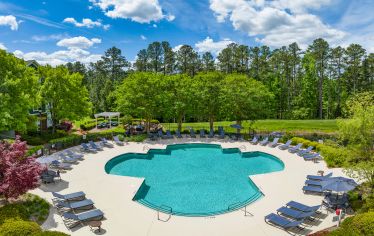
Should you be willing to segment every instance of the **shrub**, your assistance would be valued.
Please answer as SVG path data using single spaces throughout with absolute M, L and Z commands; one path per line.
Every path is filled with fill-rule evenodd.
M 43 149 L 43 146 L 41 145 L 37 145 L 39 146 L 36 146 L 29 148 L 26 154 L 26 156 L 31 156 L 37 152 L 38 150 Z
M 337 230 L 333 231 L 328 235 L 331 236 L 348 236 L 353 235 L 351 236 L 368 235 L 374 235 L 374 211 L 370 212 L 354 215 L 356 216 L 349 217 L 345 219 Z
M 11 219 L 28 220 L 30 215 L 29 214 L 28 210 L 21 204 L 8 204 L 0 208 L 0 225 L 2 225 L 7 219 Z
M 82 136 L 75 134 L 71 134 L 71 135 L 61 138 L 50 140 L 49 144 L 57 144 L 59 143 L 63 146 L 60 148 L 66 148 L 80 144 L 82 139 Z
M 132 142 L 143 142 L 147 137 L 147 135 L 145 134 L 138 134 L 140 135 L 135 135 L 128 137 L 124 138 L 127 140 L 125 141 Z
M 32 236 L 69 236 L 69 235 L 62 232 L 54 231 L 42 231 L 44 232 L 37 233 Z
M 23 236 L 27 236 L 34 235 L 41 232 L 41 228 L 40 227 L 37 223 L 29 221 L 26 221 L 18 219 L 7 219 L 0 227 L 0 231 L 1 235 L 6 235 Z
M 303 143 L 303 147 L 314 146 L 316 151 L 320 152 L 328 166 L 329 167 L 341 167 L 345 164 L 349 157 L 349 155 L 353 155 L 351 151 L 346 148 L 330 144 L 323 144 L 305 139 L 303 138 L 294 137 L 293 139 L 292 137 L 292 144 L 295 145 L 298 143 Z

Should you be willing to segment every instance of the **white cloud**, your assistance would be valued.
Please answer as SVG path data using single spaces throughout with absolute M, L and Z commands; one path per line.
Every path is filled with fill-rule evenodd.
M 147 40 L 147 37 L 143 36 L 145 35 L 140 35 L 140 38 L 143 40 Z
M 179 49 L 184 45 L 182 44 L 180 45 L 175 46 L 172 50 L 175 52 L 179 51 Z
M 210 52 L 216 55 L 222 50 L 228 46 L 230 44 L 235 42 L 229 39 L 225 39 L 221 41 L 214 42 L 210 37 L 207 37 L 205 40 L 197 42 L 195 45 L 196 48 L 198 52 Z
M 0 49 L 3 50 L 7 50 L 6 46 L 2 43 L 0 43 Z
M 74 48 L 83 49 L 89 48 L 93 46 L 94 44 L 98 44 L 101 43 L 101 39 L 96 38 L 92 38 L 91 40 L 87 38 L 82 36 L 77 36 L 79 37 L 67 38 L 63 39 L 57 42 L 57 46 L 64 47 L 66 47 L 70 49 Z
M 69 17 L 70 18 L 66 18 L 62 21 L 65 23 L 69 23 L 74 25 L 77 27 L 83 27 L 88 28 L 101 27 L 106 30 L 109 29 L 110 25 L 106 24 L 102 24 L 101 20 L 94 21 L 88 18 L 84 18 L 83 17 L 82 22 L 79 22 L 73 18 Z
M 56 51 L 50 54 L 42 51 L 38 51 L 25 53 L 19 50 L 14 51 L 13 54 L 18 57 L 27 60 L 35 60 L 39 63 L 43 65 L 48 64 L 54 66 L 65 64 L 68 62 L 72 62 L 79 61 L 85 64 L 98 61 L 102 56 L 97 54 L 92 54 L 85 50 L 77 48 L 72 48 L 67 50 L 62 50 Z
M 53 34 L 49 35 L 35 35 L 31 37 L 32 40 L 38 42 L 43 42 L 48 41 L 59 40 L 69 37 L 67 34 Z
M 164 19 L 171 21 L 175 18 L 171 15 L 168 16 L 163 14 L 163 12 L 158 0 L 90 0 L 90 2 L 99 7 L 105 14 L 107 16 L 111 18 L 117 18 L 130 19 L 133 21 L 140 23 L 149 23 L 153 21 L 158 21 Z
M 0 26 L 2 25 L 6 26 L 10 26 L 10 29 L 13 30 L 13 31 L 18 29 L 18 23 L 15 16 L 11 15 L 6 15 L 8 16 L 0 16 Z
M 302 48 L 315 39 L 321 37 L 326 39 L 327 41 L 332 42 L 339 40 L 344 37 L 345 32 L 335 29 L 330 26 L 323 23 L 320 18 L 315 15 L 305 12 L 309 9 L 316 9 L 332 1 L 326 0 L 308 1 L 304 0 L 290 1 L 286 0 L 264 1 L 253 1 L 239 0 L 235 1 L 227 0 L 210 0 L 210 8 L 214 12 L 218 22 L 223 22 L 228 19 L 232 24 L 235 29 L 246 33 L 252 37 L 257 37 L 257 41 L 261 42 L 268 45 L 277 47 L 289 44 L 293 42 L 298 42 Z

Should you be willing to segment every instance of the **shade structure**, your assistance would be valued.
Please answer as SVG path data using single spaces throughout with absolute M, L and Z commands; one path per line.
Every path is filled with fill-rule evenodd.
M 109 120 L 109 127 L 111 127 L 111 118 L 116 117 L 117 117 L 118 122 L 119 122 L 120 114 L 120 112 L 101 112 L 103 113 L 94 114 L 94 116 L 96 120 L 96 129 L 98 125 L 98 118 L 101 117 L 108 118 Z
M 333 177 L 332 178 L 328 178 L 328 179 L 323 181 L 322 186 L 323 186 L 323 190 L 327 190 L 340 193 L 344 193 L 353 190 L 358 184 L 352 179 L 347 178 L 343 177 Z

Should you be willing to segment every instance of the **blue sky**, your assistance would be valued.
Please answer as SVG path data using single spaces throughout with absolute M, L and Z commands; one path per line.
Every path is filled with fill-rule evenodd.
M 105 50 L 112 46 L 119 47 L 128 60 L 133 61 L 138 51 L 154 41 L 169 41 L 172 46 L 178 49 L 178 45 L 187 44 L 191 45 L 200 53 L 207 51 L 216 54 L 229 43 L 234 42 L 251 46 L 265 44 L 275 48 L 297 41 L 304 49 L 314 38 L 323 37 L 333 46 L 339 45 L 346 46 L 352 43 L 360 43 L 370 52 L 374 52 L 374 0 L 275 0 L 271 1 L 259 0 L 146 0 L 21 0 L 14 1 L 0 0 L 0 47 L 22 58 L 38 60 L 42 64 L 48 63 L 55 65 L 78 60 L 86 63 L 98 60 Z

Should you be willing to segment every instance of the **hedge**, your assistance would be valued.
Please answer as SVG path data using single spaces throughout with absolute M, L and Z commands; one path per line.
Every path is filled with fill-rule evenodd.
M 41 145 L 36 146 L 32 147 L 27 150 L 26 156 L 31 156 L 37 152 L 39 150 L 43 149 L 43 146 Z
M 370 235 L 374 235 L 374 211 L 373 211 L 365 213 L 359 214 L 358 214 L 354 216 L 346 218 L 341 224 L 339 228 L 337 230 L 330 232 L 329 236 L 349 236 Z
M 9 236 L 68 236 L 68 234 L 62 233 L 63 232 L 51 231 L 42 231 L 41 227 L 36 223 L 31 221 L 27 221 L 19 219 L 16 219 L 12 218 L 14 219 L 9 219 L 5 221 L 1 226 L 0 224 L 0 235 Z
M 295 145 L 298 143 L 302 143 L 304 148 L 308 147 L 309 146 L 314 146 L 316 151 L 320 152 L 328 166 L 329 167 L 340 167 L 344 166 L 350 155 L 355 155 L 350 150 L 344 147 L 340 147 L 334 146 L 328 144 L 324 144 L 312 141 L 302 138 L 301 138 L 296 137 L 292 138 L 292 144 Z

